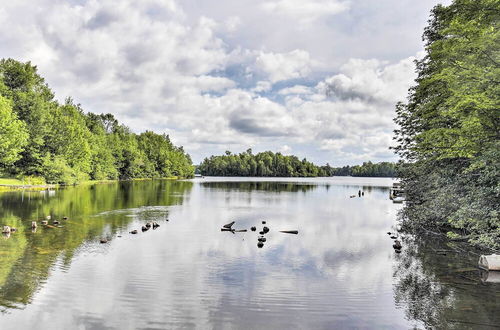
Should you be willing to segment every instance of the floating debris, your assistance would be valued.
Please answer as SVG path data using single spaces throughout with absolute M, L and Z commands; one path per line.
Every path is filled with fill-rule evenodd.
M 254 225 L 252 228 L 251 226 L 251 231 L 256 231 L 256 227 Z
M 153 229 L 157 229 L 160 225 L 156 222 L 152 222 L 154 223 L 152 225 Z
M 54 220 L 52 223 L 55 225 L 58 225 L 60 222 L 58 220 Z
M 144 226 L 141 227 L 142 232 L 144 232 L 150 229 L 146 226 L 148 225 Z
M 262 248 L 264 246 L 263 242 L 258 242 L 257 244 L 258 248 Z
M 148 229 L 153 225 L 149 222 L 147 222 L 145 226 L 148 228 L 146 229 Z
M 393 235 L 391 235 L 390 238 L 393 239 L 397 239 L 397 236 Z
M 130 234 L 136 234 L 139 232 L 136 230 L 132 230 L 131 232 L 130 230 Z
M 262 221 L 262 224 L 266 224 L 266 221 Z
M 259 233 L 260 235 L 264 235 L 265 234 L 264 231 L 260 231 Z
M 233 222 L 223 225 L 223 228 L 230 229 L 231 229 L 235 222 L 236 221 L 231 221 Z
M 266 233 L 270 232 L 269 231 L 269 228 L 265 226 L 263 228 L 263 232 Z
M 298 230 L 288 230 L 290 231 L 284 230 L 286 231 L 280 231 L 281 233 L 294 234 L 298 234 Z
M 266 242 L 266 238 L 264 237 L 259 237 L 258 240 L 260 242 Z

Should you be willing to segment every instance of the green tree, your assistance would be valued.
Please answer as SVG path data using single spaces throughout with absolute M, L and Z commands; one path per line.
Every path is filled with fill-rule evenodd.
M 418 230 L 423 227 L 446 231 L 452 230 L 473 242 L 493 247 L 499 247 L 500 231 L 499 206 L 500 194 L 498 152 L 500 136 L 500 107 L 498 102 L 500 93 L 500 34 L 499 25 L 500 2 L 493 0 L 456 0 L 449 6 L 438 5 L 433 9 L 429 25 L 424 32 L 427 55 L 417 63 L 417 85 L 411 89 L 407 104 L 397 104 L 395 121 L 401 127 L 394 132 L 397 145 L 395 149 L 405 162 L 398 168 L 411 201 L 402 212 L 407 228 Z
M 12 112 L 11 102 L 0 95 L 0 167 L 4 168 L 11 165 L 21 157 L 20 154 L 24 149 L 28 142 L 28 134 L 25 123 L 17 119 L 16 114 Z

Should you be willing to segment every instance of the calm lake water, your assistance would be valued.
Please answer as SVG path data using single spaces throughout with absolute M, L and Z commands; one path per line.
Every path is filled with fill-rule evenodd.
M 19 231 L 0 239 L 0 329 L 159 329 L 180 328 L 219 329 L 337 329 L 350 328 L 395 329 L 422 328 L 481 329 L 500 328 L 500 282 L 499 274 L 481 274 L 476 267 L 479 251 L 461 252 L 464 246 L 441 242 L 433 236 L 423 241 L 404 236 L 402 253 L 396 255 L 387 232 L 394 231 L 399 205 L 388 200 L 391 178 L 336 178 L 306 179 L 206 178 L 187 181 L 140 181 L 81 186 L 46 192 L 10 192 L 0 194 L 0 224 L 17 227 Z M 221 226 L 234 220 L 234 229 L 262 228 L 264 219 L 270 229 L 262 249 L 257 246 L 258 232 L 221 232 Z M 40 227 L 34 232 L 30 228 L 32 220 L 42 220 L 48 215 L 61 220 L 60 228 Z M 147 221 L 157 221 L 161 227 L 143 233 L 140 229 Z M 299 235 L 280 233 L 279 230 L 299 230 Z M 108 244 L 99 243 L 102 237 L 109 238 Z M 133 229 L 139 229 L 138 235 L 128 234 Z M 364 197 L 357 197 L 358 190 L 364 191 Z

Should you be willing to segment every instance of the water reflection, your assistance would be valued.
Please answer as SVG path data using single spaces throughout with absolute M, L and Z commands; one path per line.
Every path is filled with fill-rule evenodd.
M 18 228 L 18 232 L 4 235 L 5 240 L 0 240 L 0 306 L 4 307 L 3 311 L 12 308 L 21 308 L 32 301 L 32 297 L 47 280 L 50 270 L 57 261 L 63 268 L 68 269 L 74 256 L 87 242 L 96 240 L 103 236 L 112 237 L 126 228 L 132 219 L 119 214 L 108 217 L 105 222 L 92 217 L 99 212 L 133 208 L 145 205 L 174 205 L 182 203 L 184 194 L 192 188 L 192 182 L 184 182 L 146 181 L 144 182 L 128 182 L 72 187 L 55 192 L 13 192 L 0 194 L 0 218 L 3 223 Z M 49 215 L 54 219 L 59 219 L 61 226 L 40 226 L 34 230 L 30 227 L 33 221 L 44 218 Z M 145 209 L 142 214 L 146 219 L 149 211 Z M 169 212 L 164 209 L 161 214 Z M 69 220 L 61 220 L 65 216 Z M 177 193 L 174 197 L 172 191 Z
M 270 181 L 266 182 L 216 182 L 210 181 L 208 182 L 202 182 L 201 184 L 204 188 L 213 189 L 218 189 L 226 191 L 245 191 L 249 192 L 257 190 L 259 191 L 274 192 L 306 192 L 318 188 L 318 184 L 312 184 L 304 183 L 302 184 L 286 182 L 274 182 Z M 330 185 L 326 185 L 326 189 L 328 189 Z
M 439 273 L 450 263 L 450 259 L 438 258 L 420 245 L 410 249 L 413 243 L 403 240 L 403 253 L 396 255 L 386 231 L 391 231 L 398 207 L 388 200 L 388 189 L 393 180 L 353 179 L 294 179 L 296 183 L 280 179 L 268 179 L 255 182 L 207 178 L 190 182 L 144 182 L 73 188 L 56 192 L 55 196 L 9 194 L 0 196 L 2 221 L 18 226 L 22 231 L 0 241 L 0 302 L 6 313 L 0 316 L 0 329 L 46 328 L 57 329 L 80 328 L 162 329 L 169 328 L 400 328 L 441 326 L 459 314 L 443 317 L 446 308 L 470 306 L 463 299 L 476 294 L 476 286 L 451 287 L 446 283 L 465 275 L 481 285 L 479 273 L 461 269 L 471 264 L 458 262 L 448 279 Z M 489 308 L 498 304 L 498 287 L 488 283 L 491 290 L 487 299 L 496 302 L 485 307 L 478 317 L 467 314 L 469 321 L 487 324 L 497 321 Z M 31 233 L 31 220 L 39 219 L 49 214 L 56 218 L 68 216 L 63 228 L 39 227 L 35 233 Z M 141 226 L 155 220 L 161 225 L 158 229 L 141 232 Z M 256 245 L 264 226 L 269 227 L 263 249 Z M 233 222 L 232 228 L 248 232 L 220 232 L 221 226 Z M 348 198 L 359 190 L 365 191 L 364 197 Z M 299 235 L 285 234 L 281 230 L 299 230 Z M 100 237 L 111 238 L 107 244 L 99 244 Z M 133 229 L 140 230 L 136 236 L 128 233 Z M 429 243 L 429 248 L 446 249 Z
M 472 251 L 467 247 L 462 247 L 457 243 L 447 243 L 435 238 L 430 238 L 426 240 L 405 240 L 403 252 L 396 256 L 396 262 L 394 266 L 394 277 L 396 281 L 394 286 L 395 302 L 404 308 L 406 316 L 411 320 L 421 322 L 428 328 L 437 328 L 458 329 L 469 328 L 473 329 L 492 328 L 500 328 L 500 289 L 498 284 L 484 282 L 484 276 L 490 275 L 481 273 L 477 266 L 480 251 Z

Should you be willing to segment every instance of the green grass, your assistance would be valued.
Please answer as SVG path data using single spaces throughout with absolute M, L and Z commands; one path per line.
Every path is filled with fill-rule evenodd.
M 20 179 L 10 178 L 0 178 L 0 184 L 3 185 L 23 185 L 23 181 L 19 180 Z

